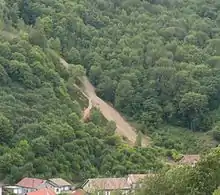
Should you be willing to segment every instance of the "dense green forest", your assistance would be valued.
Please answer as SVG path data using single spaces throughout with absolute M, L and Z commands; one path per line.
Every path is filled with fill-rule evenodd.
M 96 176 L 123 175 L 129 173 L 153 171 L 162 168 L 161 158 L 167 154 L 166 149 L 175 149 L 180 152 L 201 152 L 217 144 L 220 139 L 220 66 L 220 16 L 219 12 L 220 4 L 219 0 L 103 0 L 1 0 L 0 5 L 0 30 L 0 80 L 1 84 L 0 99 L 0 180 L 4 179 L 9 182 L 13 182 L 24 176 L 36 176 L 43 177 L 60 176 L 73 180 Z M 95 112 L 90 123 L 82 123 L 81 118 L 81 112 L 85 102 L 80 99 L 80 95 L 72 84 L 77 81 L 78 76 L 84 74 L 83 67 L 91 82 L 96 86 L 98 96 L 111 103 L 130 120 L 135 123 L 143 133 L 150 135 L 153 139 L 153 146 L 148 148 L 128 147 L 118 136 L 114 135 L 115 127 L 111 122 L 102 122 L 100 114 Z M 71 70 L 67 70 L 60 65 L 59 54 L 72 66 Z
M 154 133 L 156 129 L 167 124 L 178 127 L 182 127 L 195 131 L 201 131 L 214 130 L 214 137 L 218 139 L 218 125 L 219 87 L 220 80 L 218 63 L 219 59 L 219 22 L 218 9 L 220 5 L 218 1 L 194 0 L 187 1 L 177 0 L 164 0 L 150 1 L 130 0 L 114 1 L 100 0 L 90 1 L 86 0 L 70 1 L 45 1 L 23 0 L 15 3 L 11 1 L 5 2 L 8 7 L 4 13 L 5 20 L 14 27 L 18 29 L 28 28 L 24 24 L 34 27 L 31 33 L 33 37 L 32 42 L 43 48 L 49 47 L 61 54 L 70 64 L 80 64 L 84 66 L 91 81 L 97 88 L 98 95 L 107 101 L 111 102 L 116 108 L 132 120 L 140 124 L 143 133 Z
M 102 124 L 99 114 L 95 112 L 91 122 L 84 124 L 81 120 L 81 106 L 75 98 L 76 90 L 72 87 L 75 76 L 72 72 L 79 74 L 75 71 L 65 71 L 60 64 L 59 59 L 48 50 L 43 49 L 36 45 L 32 44 L 32 34 L 28 35 L 23 33 L 23 38 L 17 38 L 7 41 L 3 36 L 0 41 L 0 66 L 1 72 L 0 113 L 0 180 L 5 179 L 5 182 L 14 182 L 25 176 L 33 176 L 46 178 L 54 176 L 60 176 L 71 179 L 79 180 L 100 175 L 122 175 L 133 171 L 140 172 L 144 172 L 147 170 L 156 170 L 161 167 L 161 163 L 156 159 L 157 155 L 160 151 L 156 149 L 150 148 L 143 149 L 139 148 L 130 148 L 122 143 L 119 137 L 114 135 L 115 127 L 111 122 Z M 65 75 L 63 79 L 61 75 Z
M 53 177 L 57 176 L 76 181 L 80 181 L 85 178 L 98 176 L 109 176 L 113 175 L 118 176 L 135 172 L 143 172 L 158 170 L 162 165 L 157 157 L 164 153 L 160 149 L 154 148 L 132 148 L 123 143 L 121 139 L 114 134 L 115 128 L 114 123 L 103 121 L 101 115 L 96 111 L 94 111 L 90 123 L 84 123 L 81 121 L 82 111 L 85 101 L 80 100 L 80 94 L 73 85 L 83 73 L 82 67 L 79 63 L 80 55 L 76 48 L 68 50 L 56 35 L 50 37 L 49 32 L 58 32 L 47 25 L 43 26 L 43 19 L 45 23 L 49 16 L 45 17 L 43 13 L 54 14 L 58 16 L 57 20 L 64 26 L 64 22 L 60 21 L 59 17 L 64 18 L 66 7 L 56 1 L 35 2 L 27 1 L 1 1 L 1 6 L 0 61 L 0 81 L 1 87 L 0 98 L 0 180 L 6 183 L 13 183 L 25 176 L 45 178 Z M 60 54 L 61 50 L 70 52 L 65 55 L 71 64 L 71 69 L 67 70 L 60 63 L 59 57 L 56 53 Z M 67 27 L 57 25 L 63 33 L 68 33 Z M 64 43 L 70 42 L 71 38 L 63 34 Z M 58 12 L 54 10 L 56 7 L 62 9 Z M 49 4 L 54 7 L 48 7 L 44 3 Z M 45 33 L 48 27 L 48 34 Z

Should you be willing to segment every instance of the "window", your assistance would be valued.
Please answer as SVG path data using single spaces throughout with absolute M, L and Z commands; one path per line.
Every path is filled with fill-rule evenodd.
M 110 195 L 110 191 L 105 191 L 105 195 Z

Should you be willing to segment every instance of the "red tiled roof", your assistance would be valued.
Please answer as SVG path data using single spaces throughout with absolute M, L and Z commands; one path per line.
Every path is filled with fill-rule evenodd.
M 81 189 L 76 189 L 78 190 L 73 191 L 72 195 L 85 195 L 87 193 L 85 191 Z
M 52 189 L 48 188 L 45 188 L 35 191 L 27 193 L 27 195 L 56 195 L 56 194 Z
M 34 178 L 26 178 L 28 177 L 24 178 L 15 185 L 27 188 L 37 188 L 37 187 L 45 182 L 45 180 Z

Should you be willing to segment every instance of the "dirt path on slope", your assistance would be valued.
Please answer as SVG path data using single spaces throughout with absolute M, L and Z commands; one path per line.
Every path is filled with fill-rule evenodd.
M 96 95 L 95 90 L 95 89 L 86 77 L 84 77 L 83 76 L 82 81 L 84 88 L 86 94 L 88 95 L 92 102 L 92 105 L 100 110 L 104 117 L 109 121 L 113 121 L 115 122 L 117 127 L 116 131 L 117 133 L 118 134 L 123 137 L 126 137 L 129 142 L 133 145 L 135 144 L 137 134 L 135 129 L 119 114 L 119 112 L 112 107 Z M 145 136 L 143 136 L 142 139 L 142 146 L 145 147 L 149 145 L 149 143 L 150 139 Z
M 83 85 L 83 92 L 77 85 L 76 87 L 81 90 L 83 94 L 87 97 L 89 101 L 89 105 L 87 109 L 84 112 L 84 118 L 88 113 L 92 107 L 94 107 L 98 108 L 105 118 L 109 121 L 114 121 L 116 124 L 117 130 L 116 128 L 116 133 L 122 137 L 125 137 L 131 145 L 134 145 L 136 141 L 137 132 L 136 131 L 119 113 L 119 112 L 112 107 L 96 95 L 95 90 L 95 89 L 88 79 L 87 77 L 82 77 L 81 81 Z M 150 138 L 146 136 L 142 135 L 142 147 L 147 147 L 150 143 Z M 64 59 L 60 59 L 61 63 L 68 69 L 69 65 Z

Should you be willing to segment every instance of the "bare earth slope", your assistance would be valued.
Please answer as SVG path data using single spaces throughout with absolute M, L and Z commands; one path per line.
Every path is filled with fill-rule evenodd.
M 109 121 L 113 121 L 115 122 L 117 127 L 116 132 L 121 136 L 126 137 L 131 144 L 134 145 L 136 141 L 136 138 L 137 134 L 135 130 L 119 113 L 119 112 L 112 107 L 96 95 L 94 87 L 92 85 L 86 77 L 83 77 L 82 81 L 83 83 L 85 93 L 88 95 L 92 102 L 92 105 L 95 107 L 99 108 L 99 109 L 105 118 Z M 149 143 L 149 139 L 145 137 L 143 137 L 142 140 L 142 146 L 147 146 Z
M 93 106 L 97 108 L 98 108 L 105 118 L 109 121 L 113 121 L 115 122 L 117 127 L 116 132 L 119 135 L 126 138 L 131 145 L 134 145 L 136 141 L 137 132 L 136 131 L 119 113 L 119 112 L 112 107 L 96 95 L 95 90 L 93 86 L 89 81 L 87 77 L 83 77 L 81 80 L 83 85 L 83 94 L 88 98 L 89 102 L 89 107 L 86 109 L 91 109 L 92 107 Z M 149 145 L 150 141 L 149 137 L 143 136 L 142 139 L 142 146 L 145 147 Z M 67 69 L 69 65 L 64 59 L 60 59 L 61 62 Z

